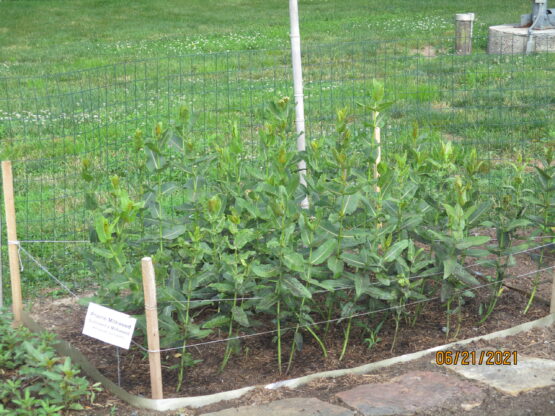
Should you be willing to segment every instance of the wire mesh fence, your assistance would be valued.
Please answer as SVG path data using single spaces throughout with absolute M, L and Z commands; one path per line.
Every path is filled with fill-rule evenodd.
M 281 96 L 292 96 L 290 50 L 251 50 L 247 51 L 187 55 L 126 62 L 84 70 L 37 77 L 0 78 L 0 134 L 2 159 L 11 159 L 14 164 L 18 229 L 21 239 L 63 239 L 78 240 L 87 239 L 88 219 L 84 204 L 84 187 L 79 173 L 84 159 L 91 162 L 98 177 L 108 180 L 110 175 L 131 176 L 138 156 L 133 146 L 134 130 L 150 131 L 158 121 L 169 126 L 177 119 L 180 107 L 186 106 L 194 121 L 188 134 L 210 152 L 210 143 L 221 142 L 229 135 L 232 123 L 236 123 L 246 145 L 245 160 L 254 160 L 259 150 L 258 130 L 263 123 L 261 113 L 266 103 Z M 459 56 L 453 52 L 453 38 L 431 38 L 422 40 L 368 41 L 308 46 L 303 49 L 307 138 L 312 140 L 335 130 L 335 111 L 349 106 L 354 124 L 360 126 L 369 116 L 359 104 L 367 100 L 373 78 L 384 82 L 388 99 L 394 103 L 388 112 L 383 134 L 385 151 L 394 151 L 397 138 L 411 130 L 415 124 L 459 145 L 474 144 L 484 159 L 506 158 L 515 150 L 553 143 L 555 133 L 554 54 L 488 56 L 479 48 L 473 55 Z M 486 39 L 475 38 L 475 45 L 485 45 Z

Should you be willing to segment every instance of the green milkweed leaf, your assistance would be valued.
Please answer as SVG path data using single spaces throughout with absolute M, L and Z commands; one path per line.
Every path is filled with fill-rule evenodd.
M 202 328 L 209 329 L 211 329 L 225 326 L 229 324 L 229 317 L 221 315 L 217 315 L 217 316 L 202 324 Z
M 330 239 L 323 243 L 316 251 L 312 252 L 309 262 L 313 265 L 318 265 L 322 263 L 328 259 L 335 250 L 337 246 L 337 241 Z
M 387 263 L 394 261 L 408 246 L 410 241 L 406 239 L 398 242 L 392 245 L 387 251 L 383 259 L 384 262 Z
M 233 320 L 234 320 L 241 325 L 245 327 L 249 327 L 250 325 L 248 318 L 244 310 L 238 306 L 234 306 L 232 309 L 232 314 Z
M 283 260 L 286 267 L 291 270 L 299 272 L 303 272 L 305 268 L 304 258 L 301 254 L 293 252 L 288 252 L 290 253 L 286 253 L 283 257 Z
M 185 233 L 187 229 L 185 225 L 181 224 L 177 224 L 162 230 L 162 237 L 163 239 L 172 240 L 180 236 Z
M 251 269 L 256 276 L 263 278 L 268 278 L 275 277 L 278 273 L 278 268 L 272 265 L 266 264 L 252 264 Z
M 491 238 L 488 236 L 470 236 L 472 237 L 467 237 L 460 241 L 456 243 L 455 247 L 460 250 L 463 250 L 472 247 L 481 245 L 486 243 L 490 241 Z
M 295 278 L 289 276 L 285 276 L 282 281 L 284 287 L 289 290 L 292 295 L 296 297 L 308 298 L 312 298 L 311 292 L 300 282 Z

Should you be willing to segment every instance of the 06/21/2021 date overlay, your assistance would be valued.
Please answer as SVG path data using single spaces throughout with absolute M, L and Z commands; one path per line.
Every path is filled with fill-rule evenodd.
M 436 352 L 436 365 L 484 365 L 517 365 L 517 351 L 488 350 L 472 351 L 440 351 Z

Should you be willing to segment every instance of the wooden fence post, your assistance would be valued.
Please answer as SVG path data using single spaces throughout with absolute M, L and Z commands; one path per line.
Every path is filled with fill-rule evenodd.
M 3 243 L 3 221 L 0 217 L 0 313 L 4 306 L 3 279 L 3 255 L 2 251 Z
M 550 312 L 551 314 L 555 314 L 555 269 L 552 269 L 552 275 L 553 279 L 552 284 L 552 291 L 550 307 Z
M 2 161 L 2 175 L 6 223 L 8 242 L 9 267 L 10 273 L 12 300 L 12 309 L 14 316 L 14 326 L 18 326 L 21 324 L 22 302 L 19 254 L 17 234 L 13 184 L 13 178 L 11 161 Z
M 153 399 L 163 399 L 163 388 L 161 368 L 160 348 L 158 322 L 157 305 L 155 275 L 151 257 L 146 257 L 141 260 L 144 293 L 145 305 L 145 309 L 149 355 L 150 372 L 152 396 Z

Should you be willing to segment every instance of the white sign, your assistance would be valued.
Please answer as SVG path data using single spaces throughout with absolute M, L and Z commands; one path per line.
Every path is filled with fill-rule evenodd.
M 129 349 L 130 344 L 136 322 L 136 319 L 128 315 L 100 305 L 91 302 L 89 304 L 82 333 L 91 337 L 125 349 Z

